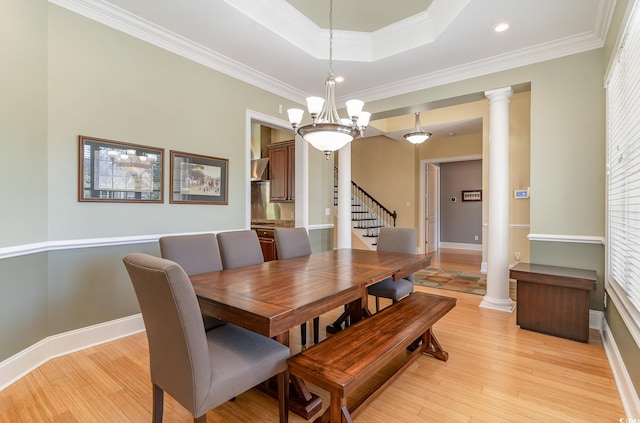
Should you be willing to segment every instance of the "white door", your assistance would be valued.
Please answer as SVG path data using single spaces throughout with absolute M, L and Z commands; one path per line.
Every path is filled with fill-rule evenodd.
M 431 253 L 438 250 L 438 244 L 439 236 L 438 232 L 439 228 L 438 215 L 439 206 L 438 202 L 439 194 L 439 166 L 435 164 L 427 164 L 427 168 L 425 174 L 426 179 L 425 184 L 426 189 L 425 196 L 425 220 L 426 218 L 425 227 L 425 249 L 426 253 Z

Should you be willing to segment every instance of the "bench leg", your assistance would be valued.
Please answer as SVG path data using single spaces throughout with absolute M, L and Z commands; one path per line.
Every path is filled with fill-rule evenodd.
M 346 398 L 340 396 L 340 395 L 332 393 L 330 397 L 330 405 L 321 416 L 315 419 L 313 423 L 353 423 L 353 421 L 348 410 Z
M 330 423 L 353 423 L 349 412 L 347 406 L 346 398 L 333 394 L 335 395 L 331 395 L 330 414 Z
M 439 360 L 444 361 L 448 361 L 448 352 L 444 351 L 442 347 L 435 336 L 431 328 L 422 336 L 423 346 L 423 353 L 430 355 Z

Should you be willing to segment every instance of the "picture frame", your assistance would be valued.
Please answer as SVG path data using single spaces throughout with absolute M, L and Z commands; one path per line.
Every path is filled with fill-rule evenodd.
M 462 200 L 463 202 L 472 201 L 482 201 L 482 190 L 463 190 L 462 193 Z
M 228 159 L 170 150 L 170 189 L 169 202 L 175 204 L 193 204 L 228 205 Z
M 163 203 L 163 179 L 164 149 L 160 148 L 81 135 L 79 136 L 78 197 L 78 202 L 122 202 L 145 203 Z

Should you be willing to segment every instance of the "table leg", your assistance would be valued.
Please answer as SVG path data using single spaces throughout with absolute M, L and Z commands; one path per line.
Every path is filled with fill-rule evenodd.
M 353 301 L 345 305 L 345 308 L 343 312 L 336 321 L 326 327 L 327 333 L 334 334 L 351 325 L 357 322 L 368 315 L 370 315 L 366 307 L 367 295 L 365 290 L 365 294 L 362 298 Z
M 304 381 L 296 376 L 290 375 L 290 381 L 289 385 L 290 389 L 289 404 L 290 410 L 307 420 L 311 418 L 321 410 L 322 406 L 322 399 L 316 394 L 310 392 Z M 274 377 L 269 382 L 261 386 L 265 392 L 278 399 L 277 383 Z M 284 345 L 289 345 L 289 330 L 275 336 L 277 341 Z

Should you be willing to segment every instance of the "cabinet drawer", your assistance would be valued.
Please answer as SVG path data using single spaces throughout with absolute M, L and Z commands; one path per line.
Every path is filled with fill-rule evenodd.
M 257 228 L 253 230 L 255 230 L 259 238 L 265 238 L 274 239 L 274 230 L 272 229 L 265 229 Z

